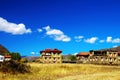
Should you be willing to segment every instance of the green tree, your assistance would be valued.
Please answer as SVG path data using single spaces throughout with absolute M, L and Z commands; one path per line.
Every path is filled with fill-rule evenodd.
M 20 53 L 16 52 L 13 52 L 9 54 L 11 55 L 13 60 L 15 60 L 20 61 L 21 57 Z
M 76 60 L 76 56 L 74 55 L 70 55 L 69 58 L 71 61 L 75 61 Z

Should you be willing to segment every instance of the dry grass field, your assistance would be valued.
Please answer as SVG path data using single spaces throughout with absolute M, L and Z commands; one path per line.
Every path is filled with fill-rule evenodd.
M 84 64 L 45 64 L 33 63 L 29 63 L 30 66 L 31 64 L 31 73 L 21 74 L 12 75 L 10 74 L 6 74 L 0 73 L 0 80 L 120 80 L 120 75 L 119 77 L 120 71 L 120 66 L 114 66 L 100 65 Z

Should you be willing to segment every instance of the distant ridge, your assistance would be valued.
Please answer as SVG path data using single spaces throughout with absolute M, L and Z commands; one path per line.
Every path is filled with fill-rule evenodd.
M 8 49 L 4 47 L 4 46 L 0 44 L 0 54 L 9 54 L 9 53 Z
M 114 48 L 102 49 L 99 50 L 103 51 L 107 50 L 112 51 L 120 51 L 120 46 L 118 46 Z
M 40 58 L 37 56 L 22 56 L 22 58 L 24 58 L 28 60 L 30 62 L 32 62 Z

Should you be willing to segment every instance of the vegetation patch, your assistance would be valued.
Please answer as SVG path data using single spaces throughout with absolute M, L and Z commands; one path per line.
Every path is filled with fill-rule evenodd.
M 18 62 L 18 61 L 11 60 L 11 61 L 0 63 L 0 72 L 5 73 L 15 74 L 22 73 L 29 73 L 30 71 L 30 66 L 26 64 Z

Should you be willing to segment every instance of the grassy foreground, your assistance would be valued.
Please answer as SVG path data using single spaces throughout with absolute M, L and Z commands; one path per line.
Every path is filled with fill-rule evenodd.
M 120 66 L 107 66 L 87 64 L 44 64 L 34 63 L 30 63 L 31 67 L 31 73 L 21 74 L 12 75 L 10 74 L 6 74 L 0 73 L 0 80 L 120 80 L 119 73 L 120 75 Z

